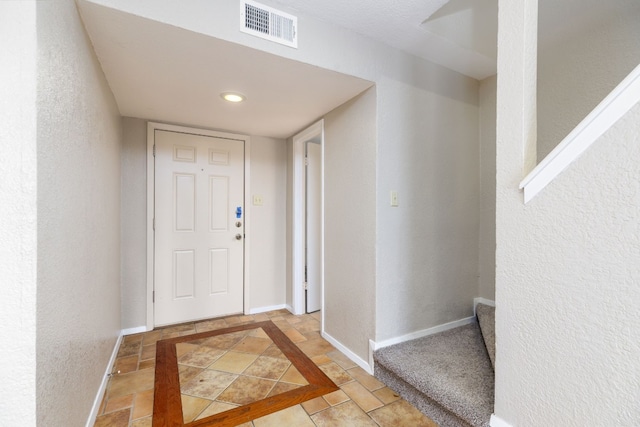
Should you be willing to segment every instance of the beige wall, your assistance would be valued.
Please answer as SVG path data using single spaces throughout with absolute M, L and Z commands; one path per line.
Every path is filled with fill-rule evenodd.
M 286 233 L 286 287 L 285 302 L 290 311 L 293 309 L 293 264 L 292 260 L 293 248 L 293 222 L 291 216 L 287 216 Z M 286 156 L 287 167 L 286 172 L 287 176 L 286 191 L 286 212 L 291 213 L 293 212 L 293 170 L 294 163 L 293 148 L 293 139 L 289 138 L 286 142 Z
M 37 153 L 36 114 L 37 74 L 36 54 L 37 42 L 36 19 L 36 2 L 19 1 L 9 2 L 0 2 L 0 69 L 3 73 L 0 82 L 0 120 L 3 124 L 3 130 L 0 134 L 0 146 L 3 152 L 0 161 L 0 283 L 3 293 L 2 309 L 0 309 L 0 341 L 4 343 L 0 364 L 2 379 L 0 383 L 0 426 L 36 425 L 36 337 L 37 197 Z
M 146 214 L 147 204 L 147 121 L 140 119 L 125 117 L 121 120 L 123 124 L 123 133 L 121 159 L 121 265 L 122 307 L 121 318 L 123 329 L 146 326 L 147 289 L 147 218 Z
M 37 424 L 44 426 L 79 426 L 85 424 L 120 330 L 120 168 L 121 121 L 117 107 L 78 15 L 74 0 L 37 2 L 38 62 L 37 132 L 38 178 L 37 196 L 38 232 L 36 369 L 37 377 Z
M 325 116 L 324 159 L 324 219 L 325 223 L 324 254 L 325 269 L 324 286 L 324 331 L 363 359 L 368 360 L 368 340 L 375 337 L 375 229 L 376 225 L 375 208 L 376 139 L 375 130 L 376 108 L 376 89 L 372 88 Z
M 585 117 L 640 62 L 640 3 L 636 0 L 619 0 L 604 2 L 597 0 L 566 1 L 560 4 L 555 0 L 539 0 L 539 24 L 551 29 L 545 34 L 541 34 L 538 52 L 538 138 L 537 157 L 539 163 Z M 581 14 L 583 8 L 600 10 L 595 21 L 590 14 Z M 557 22 L 559 16 L 572 16 L 570 21 Z M 555 12 L 560 8 L 564 9 L 561 14 Z
M 251 136 L 251 195 L 261 195 L 263 200 L 263 206 L 251 206 L 251 239 L 250 286 L 249 301 L 251 310 L 263 310 L 269 307 L 284 305 L 286 300 L 286 229 L 287 217 L 286 204 L 287 154 L 286 153 L 286 140 L 255 136 Z
M 251 136 L 251 193 L 263 196 L 263 206 L 250 206 L 250 223 L 251 237 L 249 306 L 252 311 L 285 304 L 286 280 L 286 194 L 283 190 L 286 186 L 286 141 L 258 136 Z M 146 209 L 147 185 L 146 164 L 147 158 L 146 119 L 123 118 L 123 140 L 121 161 L 122 173 L 122 258 L 122 328 L 144 327 L 146 323 L 147 303 L 147 240 Z
M 394 78 L 383 78 L 378 83 L 377 161 L 376 298 L 376 341 L 384 341 L 473 315 L 472 302 L 478 291 L 479 178 L 478 107 L 478 82 L 444 70 L 416 58 L 404 58 L 412 73 L 396 70 Z M 398 191 L 399 207 L 390 207 L 390 190 Z
M 637 362 L 640 358 L 640 316 L 637 308 L 640 303 L 640 224 L 638 220 L 640 185 L 640 104 L 636 106 L 526 206 L 517 184 L 523 177 L 526 142 L 535 123 L 535 73 L 536 2 L 522 3 L 501 0 L 498 75 L 497 183 L 496 324 L 496 371 L 495 414 L 512 426 L 624 426 L 640 424 Z
M 496 213 L 496 104 L 497 75 L 480 81 L 480 106 L 479 110 L 480 118 L 480 198 L 479 203 L 480 207 L 479 248 L 478 296 L 491 300 L 495 300 L 495 287 Z

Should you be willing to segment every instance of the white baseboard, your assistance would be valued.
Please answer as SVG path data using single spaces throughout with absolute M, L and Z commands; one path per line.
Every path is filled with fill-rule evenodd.
M 261 307 L 250 309 L 248 314 L 252 315 L 253 314 L 258 314 L 282 309 L 286 309 L 290 311 L 291 311 L 290 307 L 289 307 L 285 304 L 280 304 L 282 305 L 277 305 L 271 306 Z
M 374 376 L 375 365 L 374 356 L 374 352 L 376 344 L 374 340 L 369 340 L 369 352 L 368 356 L 369 360 L 369 364 L 372 372 L 369 373 Z
M 287 304 L 285 307 L 291 314 L 296 315 L 301 315 L 305 314 L 305 312 L 304 305 L 303 305 L 301 310 L 298 312 L 295 311 L 292 305 Z
M 146 326 L 140 326 L 138 327 L 123 329 L 121 334 L 125 336 L 127 335 L 131 335 L 141 333 L 149 331 L 148 330 Z
M 512 427 L 511 425 L 499 417 L 494 414 L 492 414 L 490 420 L 490 426 L 493 427 Z
M 99 388 L 90 413 L 89 417 L 87 421 L 86 427 L 93 427 L 105 393 L 111 371 L 116 359 L 119 348 L 125 334 L 123 329 L 118 337 L 115 344 L 113 349 L 112 354 L 107 365 L 101 384 Z M 146 330 L 146 327 L 143 329 Z
M 363 369 L 368 373 L 373 375 L 373 365 L 371 365 L 353 352 L 337 340 L 330 335 L 323 331 L 322 330 L 321 336 L 345 355 L 351 360 Z
M 475 299 L 474 297 L 474 306 L 480 303 L 494 307 L 496 307 L 496 303 L 494 300 L 490 300 L 485 298 L 480 297 L 476 297 Z
M 475 317 L 468 317 L 440 325 L 430 328 L 414 332 L 404 335 L 378 342 L 370 341 L 371 352 L 381 348 L 400 343 L 431 335 L 451 329 L 469 324 L 474 322 Z
M 474 317 L 476 314 L 476 308 L 479 303 L 481 303 L 492 307 L 496 307 L 496 305 L 495 301 L 487 299 L 481 297 L 477 297 L 473 299 L 474 303 L 473 305 L 474 309 Z

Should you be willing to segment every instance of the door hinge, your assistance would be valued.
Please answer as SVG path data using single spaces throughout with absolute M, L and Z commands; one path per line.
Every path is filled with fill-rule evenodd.
M 309 166 L 309 159 L 310 158 L 306 157 L 305 156 L 304 161 L 305 166 Z
M 155 303 L 155 291 L 152 291 L 152 303 Z
M 155 158 L 156 154 L 156 146 L 154 143 L 153 148 L 153 155 Z
M 304 282 L 303 284 L 305 292 L 306 291 L 308 290 L 308 282 Z
M 155 232 L 155 218 L 153 218 L 152 223 L 152 227 Z

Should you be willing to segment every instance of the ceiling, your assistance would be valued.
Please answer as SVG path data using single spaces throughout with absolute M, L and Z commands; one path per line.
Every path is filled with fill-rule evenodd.
M 372 82 L 330 71 L 131 14 L 87 0 L 78 0 L 80 13 L 106 77 L 122 115 L 164 122 L 279 138 L 289 137 L 371 86 Z M 361 0 L 272 0 L 264 1 L 273 7 L 283 6 L 287 11 L 299 12 L 318 20 L 330 22 L 479 79 L 494 74 L 497 26 L 497 0 L 406 0 L 396 2 Z M 248 98 L 241 104 L 231 104 L 220 99 L 220 92 L 240 89 Z
M 170 123 L 279 138 L 289 137 L 374 84 L 371 82 L 284 58 L 212 37 L 148 19 L 87 0 L 78 0 L 80 13 L 106 77 L 122 115 Z M 274 0 L 268 2 L 271 7 L 283 6 L 287 11 L 299 12 L 319 20 L 331 22 L 478 79 L 494 74 L 496 61 L 497 0 L 404 0 L 391 5 L 386 1 L 354 0 Z M 231 104 L 221 99 L 220 92 L 241 90 L 248 98 L 240 104 Z
M 103 6 L 96 3 L 119 4 L 120 0 L 77 0 L 83 21 L 122 115 L 178 124 L 280 138 L 290 137 L 328 112 L 372 86 L 372 82 L 305 64 Z M 260 0 L 268 5 L 339 26 L 477 79 L 488 77 L 496 73 L 497 27 L 498 0 Z M 539 48 L 557 43 L 572 33 L 584 31 L 608 13 L 637 2 L 637 0 L 616 0 L 610 3 L 599 0 L 539 0 Z M 220 98 L 219 93 L 240 88 L 248 98 L 241 104 L 228 104 Z
M 81 2 L 81 14 L 99 60 L 122 115 L 184 125 L 279 138 L 287 138 L 371 86 L 371 82 L 273 55 L 260 51 L 88 2 Z M 220 97 L 221 92 L 239 90 L 248 97 L 243 103 L 231 104 Z
M 304 14 L 351 30 L 401 50 L 436 63 L 471 77 L 481 80 L 496 73 L 498 0 L 408 0 L 396 1 L 380 0 L 376 1 L 368 0 L 274 0 L 270 2 Z

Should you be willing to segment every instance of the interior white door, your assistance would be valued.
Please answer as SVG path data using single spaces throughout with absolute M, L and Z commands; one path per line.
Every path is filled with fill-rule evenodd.
M 321 253 L 322 249 L 321 206 L 322 177 L 321 162 L 321 145 L 313 142 L 306 142 L 306 155 L 307 159 L 306 176 L 306 228 L 306 279 L 307 283 L 306 302 L 306 312 L 309 313 L 317 311 L 321 309 L 322 278 L 322 260 Z
M 154 312 L 155 324 L 159 326 L 243 312 L 244 211 L 241 218 L 237 218 L 236 212 L 243 209 L 244 191 L 244 141 L 161 130 L 155 130 L 155 234 L 154 283 L 155 299 Z

